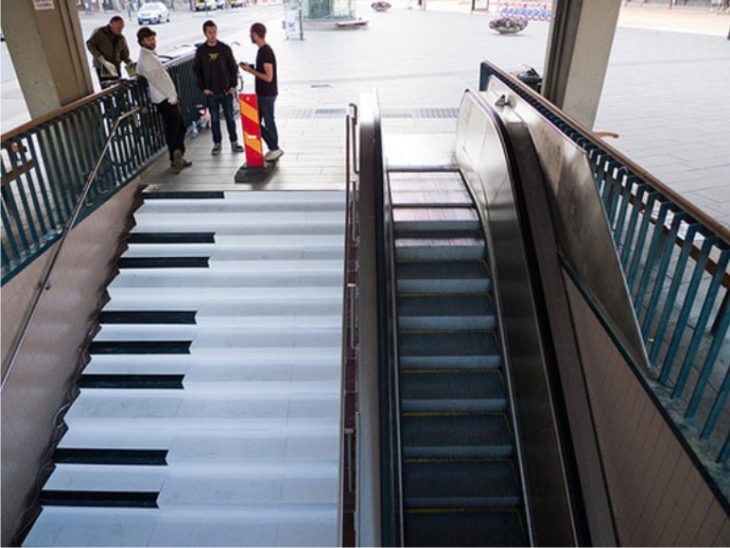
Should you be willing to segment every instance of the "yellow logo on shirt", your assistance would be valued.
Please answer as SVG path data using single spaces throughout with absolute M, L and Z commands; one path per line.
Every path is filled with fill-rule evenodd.
M 209 53 L 209 58 L 211 61 L 215 61 L 219 57 L 219 53 Z

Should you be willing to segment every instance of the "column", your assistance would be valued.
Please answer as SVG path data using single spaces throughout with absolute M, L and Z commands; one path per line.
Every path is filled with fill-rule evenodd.
M 621 0 L 556 0 L 553 5 L 553 13 L 546 57 L 543 90 L 545 97 L 588 128 L 592 128 L 595 120 L 619 13 Z
M 3 30 L 18 80 L 32 118 L 36 118 L 93 92 L 93 85 L 87 60 L 80 22 L 74 0 L 12 0 L 1 3 Z

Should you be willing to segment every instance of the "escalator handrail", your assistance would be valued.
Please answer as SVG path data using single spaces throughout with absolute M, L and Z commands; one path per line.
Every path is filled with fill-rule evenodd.
M 359 129 L 360 167 L 359 182 L 361 248 L 358 284 L 363 297 L 359 305 L 359 313 L 364 315 L 360 327 L 362 372 L 364 367 L 377 368 L 377 387 L 372 386 L 373 380 L 369 377 L 370 388 L 377 391 L 377 410 L 379 429 L 371 433 L 379 437 L 377 447 L 380 463 L 377 482 L 379 507 L 378 516 L 370 519 L 378 519 L 377 533 L 380 537 L 378 544 L 386 546 L 404 545 L 404 521 L 399 422 L 400 414 L 397 372 L 397 346 L 395 326 L 395 282 L 393 274 L 394 257 L 391 232 L 388 225 L 393 222 L 385 213 L 389 192 L 387 183 L 380 110 L 377 91 L 361 95 Z M 367 386 L 360 390 L 361 405 L 373 412 L 370 406 L 375 403 L 376 396 L 366 392 Z M 363 420 L 372 421 L 373 416 L 362 416 Z M 358 439 L 365 434 L 360 431 Z M 372 444 L 373 440 L 362 440 Z
M 386 197 L 388 204 L 392 204 L 384 148 L 379 100 L 378 93 L 374 91 L 374 107 L 373 116 L 374 138 L 373 142 L 375 163 L 373 172 L 376 177 L 374 188 L 376 194 L 375 209 L 376 226 L 381 235 L 376 235 L 378 243 L 378 299 L 381 351 L 381 369 L 388 399 L 388 412 L 383 414 L 383 419 L 389 419 L 387 425 L 390 430 L 390 450 L 396 454 L 391 455 L 391 484 L 394 489 L 392 510 L 394 543 L 401 546 L 405 545 L 402 457 L 400 429 L 400 402 L 398 369 L 397 320 L 394 266 L 395 261 L 394 252 L 393 225 L 392 209 L 389 208 L 390 215 L 386 215 Z
M 349 103 L 345 121 L 346 154 L 345 159 L 346 185 L 345 190 L 345 219 L 342 320 L 340 410 L 338 489 L 337 537 L 339 546 L 345 546 L 345 531 L 346 497 L 355 494 L 354 482 L 353 441 L 357 433 L 356 425 L 348 428 L 347 386 L 349 353 L 353 353 L 357 363 L 356 318 L 356 285 L 350 281 L 351 265 L 354 258 L 353 248 L 357 245 L 357 224 L 356 220 L 357 204 L 357 169 L 356 165 L 357 105 Z
M 518 472 L 520 476 L 520 483 L 524 504 L 526 527 L 530 545 L 535 546 L 530 500 L 527 488 L 527 480 L 524 470 L 524 460 L 520 432 L 515 405 L 515 395 L 513 382 L 509 373 L 511 369 L 510 356 L 504 335 L 501 332 L 504 325 L 504 318 L 499 289 L 500 282 L 493 271 L 492 274 L 493 295 L 495 300 L 495 310 L 500 333 L 500 345 L 504 359 L 505 381 L 509 398 L 510 422 L 514 432 L 516 457 L 518 462 Z M 508 142 L 504 125 L 499 117 L 481 95 L 470 89 L 466 89 L 464 95 L 469 97 L 473 102 L 492 123 L 500 139 L 500 143 L 505 155 L 505 162 L 510 176 L 510 180 L 514 180 L 514 171 L 510 161 Z M 486 242 L 486 231 L 487 221 L 485 213 L 479 205 L 474 189 L 467 178 L 462 178 L 475 205 Z

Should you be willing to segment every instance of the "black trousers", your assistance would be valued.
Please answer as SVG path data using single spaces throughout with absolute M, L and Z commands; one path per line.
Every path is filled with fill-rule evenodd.
M 184 155 L 185 149 L 185 142 L 186 130 L 178 104 L 172 105 L 166 100 L 157 104 L 157 107 L 162 117 L 165 130 L 165 134 L 166 142 L 168 147 L 170 160 L 172 161 L 174 150 L 180 150 Z

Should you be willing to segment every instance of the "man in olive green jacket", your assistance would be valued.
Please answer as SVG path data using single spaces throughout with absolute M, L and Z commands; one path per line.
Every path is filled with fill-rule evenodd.
M 108 25 L 96 29 L 92 35 L 86 43 L 87 48 L 93 57 L 94 63 L 102 88 L 112 85 L 118 81 L 120 77 L 121 61 L 127 64 L 131 63 L 128 45 L 122 33 L 124 26 L 124 21 L 122 17 L 114 16 L 110 20 Z

